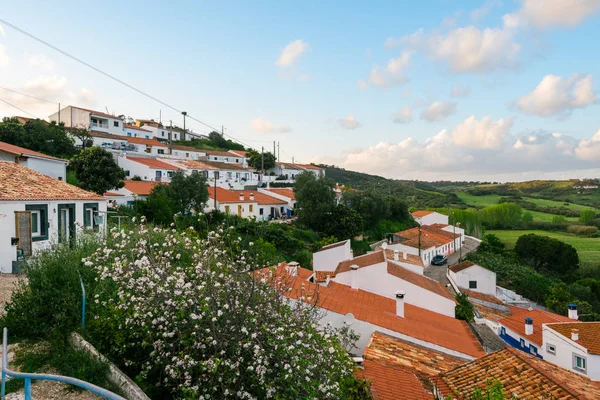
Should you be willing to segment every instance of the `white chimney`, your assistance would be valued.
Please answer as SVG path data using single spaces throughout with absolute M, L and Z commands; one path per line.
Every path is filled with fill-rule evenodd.
M 394 260 L 397 261 L 399 260 L 399 250 L 394 250 Z
M 241 191 L 239 197 L 240 201 L 243 201 L 244 199 L 244 193 L 242 192 Z
M 395 293 L 396 301 L 396 315 L 399 317 L 404 318 L 404 302 L 405 292 L 401 290 L 400 290 Z
M 253 201 L 254 201 L 254 193 L 251 192 L 249 196 L 250 200 Z
M 293 261 L 287 264 L 287 271 L 288 275 L 293 276 L 297 276 L 298 274 L 298 270 L 299 266 L 298 262 Z
M 330 282 L 331 277 L 329 276 L 331 275 L 327 275 L 326 278 L 325 282 L 325 286 L 328 286 Z
M 407 252 L 405 251 L 403 251 L 403 259 L 406 260 L 407 260 Z
M 533 333 L 533 320 L 530 318 L 525 318 L 525 334 L 528 335 L 532 335 Z
M 568 318 L 575 320 L 578 320 L 578 316 L 577 305 L 572 303 L 568 305 Z
M 351 272 L 351 285 L 352 289 L 358 289 L 358 271 L 359 267 L 356 265 L 352 265 L 350 266 Z
M 572 329 L 571 332 L 571 340 L 575 341 L 579 340 L 579 330 L 577 329 Z

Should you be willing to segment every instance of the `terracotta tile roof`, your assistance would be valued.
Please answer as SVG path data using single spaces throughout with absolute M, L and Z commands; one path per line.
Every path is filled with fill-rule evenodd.
M 498 323 L 523 337 L 528 339 L 532 343 L 542 346 L 542 324 L 557 322 L 572 322 L 573 320 L 563 316 L 538 309 L 532 310 L 524 310 L 508 317 L 499 320 Z M 524 319 L 530 317 L 533 321 L 533 334 L 529 335 L 525 335 L 525 326 Z
M 182 168 L 162 161 L 154 158 L 150 158 L 134 157 L 128 156 L 127 159 L 147 166 L 152 169 L 170 170 L 174 171 L 175 170 L 181 170 Z
M 452 243 L 453 238 L 460 238 L 459 234 L 454 235 L 453 233 L 444 231 L 443 230 L 428 226 L 420 226 L 420 243 L 421 249 L 427 249 L 433 247 L 440 247 Z M 404 231 L 398 232 L 395 235 L 406 240 L 399 242 L 401 244 L 412 247 L 417 248 L 419 247 L 419 228 L 415 227 Z
M 74 106 L 71 106 L 72 108 L 82 110 L 90 113 L 97 116 L 101 116 L 114 119 L 123 120 L 120 117 L 102 112 L 92 110 Z
M 152 131 L 139 127 L 135 125 L 125 124 L 125 123 L 123 124 L 124 128 L 136 130 L 142 131 L 146 132 L 151 133 Z
M 324 169 L 322 168 L 312 164 L 295 164 L 298 165 L 302 168 L 312 170 L 317 170 L 321 171 Z
M 273 267 L 260 270 L 255 273 L 268 284 L 279 288 L 283 282 L 282 295 L 294 299 L 302 297 L 307 301 L 329 311 L 344 315 L 351 312 L 356 319 L 426 342 L 470 356 L 477 357 L 484 355 L 483 349 L 466 323 L 457 319 L 409 304 L 405 304 L 405 318 L 396 316 L 396 300 L 334 282 L 330 282 L 328 286 L 322 286 L 299 278 L 289 279 L 283 267 Z
M 160 183 L 152 181 L 139 181 L 127 180 L 123 182 L 125 184 L 124 188 L 133 193 L 139 195 L 145 196 L 149 195 L 153 188 Z
M 485 389 L 487 379 L 498 380 L 502 383 L 505 394 L 509 397 L 514 396 L 521 400 L 531 400 L 545 398 L 550 398 L 558 400 L 577 399 L 600 399 L 600 385 L 586 377 L 569 371 L 548 362 L 515 349 L 508 347 L 502 350 L 487 355 L 439 375 L 432 380 L 444 396 L 451 395 L 453 399 L 459 398 L 463 399 L 470 398 L 475 388 Z
M 400 367 L 415 373 L 420 377 L 424 377 L 436 375 L 443 372 L 446 372 L 466 363 L 467 361 L 438 352 L 379 332 L 374 332 L 363 356 L 363 359 L 381 362 L 385 365 Z
M 462 289 L 461 287 L 461 291 L 463 292 L 469 297 L 495 304 L 502 305 L 507 305 L 504 303 L 499 299 L 492 295 L 482 293 L 467 289 Z
M 242 157 L 246 157 L 247 153 L 247 151 L 235 150 L 229 150 L 229 153 Z
M 157 146 L 165 148 L 169 148 L 168 144 L 161 142 L 154 138 L 152 139 L 143 138 L 135 137 L 125 137 L 124 139 L 129 143 L 136 144 L 140 144 L 148 146 Z
M 16 163 L 12 162 L 0 161 L 0 201 L 49 200 L 106 200 L 106 198 L 95 193 L 89 192 L 77 187 L 55 179 Z
M 477 265 L 469 261 L 465 261 L 463 262 L 449 267 L 450 270 L 456 273 L 466 269 L 472 266 Z
M 207 161 L 195 160 L 172 160 L 172 162 L 189 169 L 206 170 L 215 171 L 220 170 L 214 166 L 210 165 Z
M 400 250 L 399 255 L 399 260 L 397 261 L 394 260 L 394 250 L 390 249 L 386 249 L 385 252 L 386 257 L 389 261 L 406 263 L 422 267 L 424 266 L 422 259 L 417 255 L 410 254 L 406 253 L 406 259 L 403 258 L 403 254 Z M 383 249 L 380 247 L 375 248 L 378 250 Z
M 413 284 L 438 295 L 449 299 L 455 301 L 454 297 L 449 292 L 441 283 L 422 275 L 416 273 L 388 261 L 387 264 L 387 272 L 391 275 Z
M 67 160 L 62 159 L 54 157 L 38 152 L 31 150 L 25 148 L 0 141 L 0 151 L 1 151 L 13 154 L 17 156 L 28 156 L 58 161 L 67 162 Z
M 270 189 L 266 189 L 267 191 L 284 196 L 291 199 L 291 200 L 295 200 L 295 194 L 292 188 L 270 188 Z
M 244 168 L 242 164 L 234 163 L 229 163 L 213 161 L 203 160 L 197 160 L 197 161 L 202 163 L 213 168 L 215 170 L 222 170 L 241 171 L 250 172 L 250 170 L 246 168 Z
M 423 217 L 427 215 L 429 215 L 433 213 L 433 211 L 419 210 L 412 213 L 410 214 L 414 217 L 418 217 L 417 218 Z
M 564 336 L 571 341 L 571 329 L 579 329 L 579 340 L 575 341 L 577 343 L 586 348 L 590 354 L 600 355 L 600 322 L 572 322 L 568 323 L 556 323 L 548 324 L 547 327 L 550 328 Z
M 111 134 L 104 132 L 92 130 L 89 132 L 91 136 L 95 137 L 111 139 L 115 141 L 126 142 L 128 138 L 129 137 L 125 136 Z
M 307 170 L 323 170 L 323 168 L 321 168 L 315 165 L 309 164 L 290 163 L 284 162 L 277 162 L 276 165 L 282 167 L 286 169 Z
M 321 247 L 320 249 L 315 252 L 319 252 L 331 249 L 345 245 L 348 241 L 349 240 L 344 240 L 339 242 L 338 242 Z
M 193 152 L 206 153 L 206 151 L 191 146 L 179 145 L 173 144 L 172 148 L 175 150 L 179 150 Z
M 104 196 L 109 197 L 122 197 L 125 195 L 113 192 L 106 192 L 105 191 Z
M 220 203 L 256 203 L 259 205 L 284 205 L 288 203 L 254 190 L 242 190 L 236 191 L 228 190 L 217 186 L 217 201 Z M 209 194 L 209 198 L 214 199 L 214 187 L 208 187 Z M 240 194 L 244 194 L 244 200 L 240 200 Z M 250 200 L 250 195 L 254 195 L 254 200 Z
M 356 375 L 359 379 L 365 378 L 372 383 L 370 388 L 372 396 L 376 400 L 398 400 L 398 398 L 416 400 L 428 400 L 432 399 L 432 394 L 427 392 L 417 378 L 414 373 L 409 372 L 402 368 L 394 366 L 386 365 L 376 361 L 364 360 L 362 370 L 357 370 Z
M 235 158 L 237 156 L 227 151 L 222 151 L 208 150 L 203 151 L 208 155 L 216 156 L 231 157 Z
M 356 265 L 361 268 L 385 262 L 385 257 L 382 251 L 378 251 L 356 257 L 352 259 L 343 261 L 339 263 L 332 277 L 340 273 L 351 271 L 350 270 L 351 265 Z

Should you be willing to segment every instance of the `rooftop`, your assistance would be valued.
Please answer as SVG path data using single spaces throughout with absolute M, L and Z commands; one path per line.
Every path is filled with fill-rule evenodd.
M 478 357 L 485 354 L 481 346 L 468 326 L 465 322 L 406 303 L 403 318 L 396 316 L 396 300 L 341 284 L 332 281 L 326 286 L 321 286 L 303 279 L 299 276 L 290 278 L 286 273 L 285 267 L 280 266 L 262 269 L 257 272 L 268 285 L 277 286 L 283 282 L 287 290 L 283 290 L 282 294 L 289 298 L 296 299 L 303 297 L 304 301 L 309 302 L 329 311 L 344 315 L 351 312 L 356 319 L 426 342 L 473 357 Z M 311 274 L 311 272 L 299 267 L 303 274 Z
M 0 201 L 51 200 L 106 200 L 106 198 L 95 193 L 89 192 L 60 180 L 55 179 L 16 163 L 12 162 L 0 161 Z
M 334 271 L 316 271 L 315 276 L 315 280 L 318 282 L 322 282 L 326 281 L 328 274 L 332 279 L 339 273 L 350 271 L 350 266 L 356 265 L 360 268 L 369 266 L 385 262 L 385 258 L 382 251 L 378 251 L 358 256 L 352 259 L 346 260 L 339 263 Z M 318 251 L 322 251 L 341 246 L 347 242 L 347 240 L 323 247 Z
M 162 161 L 155 158 L 151 158 L 135 157 L 127 156 L 127 159 L 147 166 L 152 169 L 169 170 L 175 171 L 176 170 L 181 170 L 182 168 L 167 163 Z
M 243 157 L 246 157 L 247 153 L 247 151 L 235 150 L 229 150 L 229 153 Z
M 18 146 L 13 145 L 5 142 L 0 142 L 0 151 L 6 152 L 18 156 L 33 157 L 59 161 L 67 163 L 67 160 L 62 159 L 54 157 Z
M 93 110 L 89 109 L 81 108 L 82 107 L 70 106 L 73 108 L 88 112 L 94 115 L 99 116 L 105 117 L 109 118 L 123 120 L 120 117 L 106 113 Z
M 586 348 L 589 354 L 593 354 L 600 355 L 600 322 L 571 322 L 567 323 L 553 323 L 546 325 L 548 327 L 564 336 L 571 341 L 571 329 L 579 329 L 579 340 L 575 341 L 578 344 Z
M 397 261 L 394 260 L 394 250 L 390 249 L 386 249 L 385 252 L 386 257 L 389 261 L 406 263 L 422 267 L 424 267 L 423 260 L 417 255 L 410 254 L 406 253 L 406 258 L 405 260 L 403 252 L 399 252 L 399 260 Z M 377 247 L 376 250 L 382 249 L 381 247 Z
M 532 310 L 524 310 L 499 320 L 498 323 L 532 342 L 541 347 L 543 343 L 542 334 L 542 325 L 545 324 L 557 322 L 570 322 L 574 321 L 566 317 L 539 309 L 534 309 Z M 533 321 L 533 334 L 529 335 L 525 335 L 525 318 L 531 318 Z
M 206 153 L 206 151 L 201 149 L 196 148 L 191 146 L 187 146 L 183 145 L 173 144 L 172 147 L 173 149 L 178 150 L 193 152 Z
M 260 205 L 280 205 L 287 204 L 286 202 L 267 195 L 254 190 L 242 190 L 236 191 L 228 190 L 217 186 L 217 201 L 220 203 L 256 203 Z M 209 198 L 214 199 L 214 187 L 208 187 Z M 250 195 L 254 195 L 254 200 L 250 200 Z M 240 195 L 243 194 L 244 200 L 240 200 Z
M 145 129 L 142 128 L 135 125 L 125 124 L 125 123 L 123 124 L 124 128 L 130 129 L 147 132 L 152 132 L 152 131 Z
M 231 157 L 235 158 L 236 157 L 236 154 L 233 154 L 228 151 L 222 151 L 208 150 L 203 151 L 208 155 L 216 156 Z M 239 156 L 237 156 L 237 157 L 241 157 Z
M 324 251 L 327 250 L 342 246 L 346 244 L 347 244 L 348 240 L 344 240 L 332 244 L 326 245 L 322 247 L 318 250 L 316 252 Z
M 470 261 L 465 261 L 463 262 L 449 267 L 450 270 L 456 273 L 476 265 Z
M 376 400 L 395 400 L 399 399 L 398 394 L 402 393 L 402 399 L 421 400 L 428 400 L 432 399 L 432 395 L 425 390 L 415 374 L 397 366 L 389 365 L 380 362 L 365 359 L 363 363 L 363 369 L 356 372 L 357 377 L 366 379 L 372 383 L 370 388 L 372 396 Z
M 433 379 L 434 383 L 444 396 L 451 395 L 460 398 L 470 398 L 475 388 L 485 389 L 487 379 L 498 380 L 502 383 L 506 395 L 512 395 L 521 400 L 531 400 L 544 398 L 561 400 L 574 399 L 600 399 L 600 385 L 586 377 L 569 371 L 548 362 L 515 349 L 508 347 L 502 350 L 487 355 L 439 375 Z
M 417 210 L 410 214 L 414 217 L 418 218 L 423 217 L 427 215 L 429 215 L 433 213 L 433 211 L 419 210 Z
M 136 144 L 140 144 L 148 146 L 158 146 L 163 147 L 168 149 L 169 145 L 165 143 L 159 141 L 155 138 L 150 139 L 137 137 L 124 137 L 124 141 L 125 140 L 129 143 Z
M 135 194 L 144 196 L 149 195 L 153 188 L 160 183 L 152 181 L 139 181 L 127 180 L 123 182 L 125 183 L 124 188 L 125 189 Z
M 295 200 L 295 194 L 292 188 L 270 188 L 265 190 L 279 195 L 284 196 L 292 200 Z
M 421 226 L 398 232 L 395 235 L 406 240 L 398 242 L 409 247 L 419 248 L 419 243 L 421 249 L 426 249 L 434 247 L 440 247 L 452 243 L 454 237 L 459 239 L 460 235 L 438 229 L 434 227 L 426 226 Z
M 449 299 L 455 301 L 454 297 L 449 292 L 442 284 L 437 281 L 411 271 L 388 261 L 387 264 L 387 272 L 391 275 L 413 284 L 438 295 Z

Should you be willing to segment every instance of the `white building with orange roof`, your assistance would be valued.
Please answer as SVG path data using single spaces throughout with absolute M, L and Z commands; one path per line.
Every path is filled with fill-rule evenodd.
M 389 249 L 396 250 L 421 257 L 424 265 L 427 266 L 431 264 L 431 260 L 437 255 L 448 255 L 453 253 L 459 249 L 462 245 L 461 234 L 457 233 L 449 232 L 434 225 L 424 225 L 395 233 L 392 240 L 388 245 Z
M 157 158 L 138 156 L 140 155 L 130 156 L 132 155 L 120 154 L 117 159 L 118 165 L 125 170 L 127 180 L 137 176 L 142 180 L 146 181 L 169 182 L 174 172 L 184 170 L 180 167 Z
M 293 215 L 294 211 L 296 208 L 296 201 L 295 194 L 292 188 L 258 188 L 259 192 L 264 193 L 268 195 L 287 202 L 286 213 L 288 217 Z
M 7 273 L 13 272 L 13 266 L 17 267 L 20 259 L 30 256 L 40 250 L 57 243 L 68 243 L 77 239 L 82 229 L 101 231 L 104 226 L 107 207 L 107 198 L 84 190 L 48 176 L 15 162 L 0 161 L 0 272 Z
M 124 180 L 124 187 L 119 189 L 114 189 L 104 194 L 109 200 L 119 205 L 132 205 L 137 200 L 145 200 L 156 185 L 161 183 L 154 181 L 142 181 Z
M 63 123 L 66 128 L 81 128 L 115 135 L 124 136 L 124 121 L 118 116 L 102 112 L 69 105 L 48 117 L 49 121 L 54 121 L 58 123 Z
M 151 139 L 155 136 L 154 135 L 152 131 L 135 125 L 130 125 L 125 123 L 123 124 L 124 128 L 124 135 L 128 137 L 138 137 L 142 138 Z
M 66 160 L 50 156 L 21 147 L 10 144 L 4 142 L 0 142 L 0 161 L 4 161 L 15 162 L 24 166 L 51 177 L 62 181 L 66 181 L 66 166 L 69 161 Z
M 477 292 L 495 296 L 496 294 L 496 273 L 493 272 L 479 265 L 473 263 L 469 261 L 467 261 L 448 267 L 448 276 L 459 288 L 468 289 Z
M 259 221 L 264 221 L 278 219 L 284 215 L 286 202 L 254 190 L 230 190 L 219 187 L 215 188 L 209 185 L 208 189 L 209 193 L 209 198 L 205 210 L 210 211 L 217 209 L 227 214 L 237 215 L 243 218 L 255 218 Z
M 434 211 L 422 210 L 418 210 L 411 213 L 414 220 L 421 225 L 425 225 L 440 224 L 448 225 L 448 216 Z

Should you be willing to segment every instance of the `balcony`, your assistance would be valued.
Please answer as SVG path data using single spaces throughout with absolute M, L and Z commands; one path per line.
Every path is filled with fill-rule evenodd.
M 94 121 L 90 122 L 90 129 L 104 129 L 108 130 L 109 128 L 108 122 L 92 122 Z

